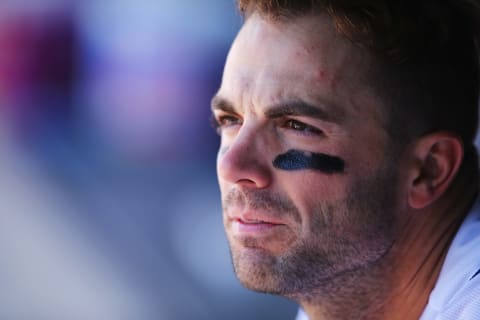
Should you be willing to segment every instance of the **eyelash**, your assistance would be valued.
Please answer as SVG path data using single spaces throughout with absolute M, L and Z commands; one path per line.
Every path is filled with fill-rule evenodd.
M 284 126 L 285 128 L 300 132 L 303 134 L 307 134 L 320 135 L 324 133 L 320 130 L 316 128 L 294 119 L 290 119 L 285 122 Z

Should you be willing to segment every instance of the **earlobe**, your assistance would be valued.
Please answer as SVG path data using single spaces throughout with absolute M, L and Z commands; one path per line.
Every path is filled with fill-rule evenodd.
M 413 148 L 413 152 L 415 161 L 412 167 L 408 198 L 409 204 L 412 208 L 421 209 L 426 207 L 438 199 L 448 188 L 457 174 L 463 159 L 463 144 L 460 138 L 452 133 L 444 132 L 435 132 L 419 138 Z

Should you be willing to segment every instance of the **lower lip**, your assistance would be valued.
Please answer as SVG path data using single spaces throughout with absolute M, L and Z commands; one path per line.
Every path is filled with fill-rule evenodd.
M 263 234 L 272 230 L 278 227 L 282 226 L 282 224 L 262 223 L 246 223 L 242 221 L 238 220 L 234 220 L 232 224 L 234 233 L 239 234 L 248 234 L 252 235 L 255 234 Z

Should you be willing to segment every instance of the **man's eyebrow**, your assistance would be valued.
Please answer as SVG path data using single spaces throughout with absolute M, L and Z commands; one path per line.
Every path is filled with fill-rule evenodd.
M 313 105 L 304 101 L 300 100 L 292 100 L 290 101 L 283 102 L 271 106 L 265 111 L 265 115 L 270 118 L 277 118 L 287 116 L 303 116 L 315 118 L 325 121 L 330 122 L 336 123 L 340 123 L 343 118 L 342 113 L 339 108 L 334 108 L 334 106 L 323 107 Z M 323 106 L 326 104 L 321 104 Z
M 211 103 L 211 110 L 213 111 L 218 110 L 227 112 L 232 113 L 236 113 L 235 109 L 232 103 L 228 100 L 220 96 L 217 95 L 212 98 Z
M 269 106 L 265 112 L 265 116 L 269 118 L 278 118 L 288 116 L 303 116 L 315 118 L 325 121 L 340 124 L 343 118 L 343 112 L 338 108 L 323 102 L 322 107 L 311 104 L 299 99 L 295 99 L 275 104 Z M 225 98 L 217 95 L 212 98 L 211 105 L 211 110 L 213 111 L 218 110 L 230 113 L 238 113 L 232 102 Z

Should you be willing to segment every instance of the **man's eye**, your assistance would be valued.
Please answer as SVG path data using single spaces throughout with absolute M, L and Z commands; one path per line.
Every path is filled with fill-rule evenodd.
M 305 133 L 320 134 L 322 133 L 321 130 L 315 128 L 311 126 L 296 120 L 288 120 L 285 125 L 287 128 L 292 129 L 296 131 L 300 131 Z
M 216 131 L 220 134 L 223 129 L 240 124 L 241 124 L 241 122 L 239 118 L 231 115 L 223 115 L 219 116 L 213 116 L 212 119 L 212 125 Z
M 219 117 L 219 124 L 222 126 L 226 126 L 235 125 L 240 123 L 240 120 L 236 117 L 228 115 L 223 116 Z

